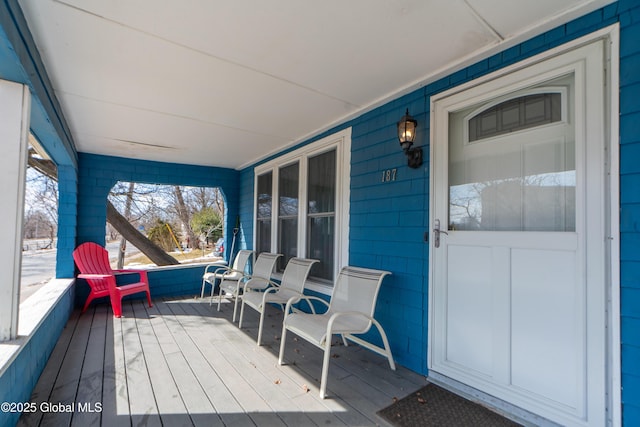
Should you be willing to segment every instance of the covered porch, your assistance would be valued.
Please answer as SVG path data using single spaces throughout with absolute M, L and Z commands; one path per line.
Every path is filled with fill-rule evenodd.
M 268 311 L 262 347 L 256 346 L 258 315 L 248 309 L 242 331 L 231 319 L 233 305 L 225 302 L 220 312 L 207 299 L 180 297 L 155 300 L 151 309 L 140 299 L 126 302 L 123 307 L 123 318 L 113 318 L 108 304 L 93 304 L 87 312 L 74 311 L 57 344 L 30 399 L 35 405 L 59 405 L 23 415 L 18 425 L 165 425 L 178 426 L 253 425 L 286 426 L 321 425 L 354 426 L 387 425 L 376 412 L 425 385 L 425 377 L 402 367 L 390 371 L 387 360 L 355 344 L 346 348 L 335 338 L 328 385 L 328 399 L 320 399 L 318 393 L 322 351 L 289 333 L 284 366 L 277 365 L 282 312 L 272 308 Z M 70 404 L 75 405 L 72 412 L 66 410 Z
M 582 427 L 640 425 L 640 155 L 640 3 L 636 0 L 567 0 L 511 3 L 491 0 L 322 3 L 312 7 L 290 0 L 267 5 L 260 2 L 109 2 L 0 0 L 0 139 L 3 143 L 0 239 L 0 402 L 28 402 L 34 413 L 0 413 L 0 425 L 112 425 L 127 424 L 190 425 L 383 425 L 376 412 L 437 378 L 480 395 L 493 408 L 528 411 L 530 423 L 551 422 Z M 217 188 L 225 195 L 224 231 L 226 262 L 241 248 L 320 260 L 325 270 L 305 283 L 305 292 L 329 300 L 337 272 L 346 265 L 391 271 L 380 290 L 375 316 L 387 332 L 398 371 L 391 371 L 384 359 L 361 348 L 336 346 L 325 401 L 318 398 L 321 351 L 289 336 L 285 367 L 276 365 L 282 313 L 272 310 L 263 348 L 256 346 L 257 316 L 249 311 L 246 328 L 239 330 L 227 306 L 221 313 L 196 298 L 205 265 L 160 267 L 148 271 L 154 308 L 129 301 L 123 319 L 114 319 L 107 305 L 99 304 L 81 316 L 76 310 L 89 292 L 77 275 L 71 252 L 82 242 L 104 244 L 108 194 L 118 181 Z M 491 229 L 491 249 L 485 231 L 465 227 L 474 221 L 450 221 L 451 187 L 485 182 L 484 176 L 459 182 L 447 173 L 460 165 L 450 149 L 456 143 L 493 172 L 486 154 L 511 154 L 503 136 L 528 134 L 529 146 L 543 140 L 531 132 L 567 123 L 563 134 L 542 134 L 545 141 L 568 140 L 558 151 L 532 149 L 500 164 L 525 168 L 525 156 L 544 159 L 521 178 L 562 173 L 577 177 L 555 187 L 569 194 L 560 209 L 569 226 L 561 230 Z M 20 303 L 20 268 L 26 153 L 30 134 L 58 169 L 58 221 L 56 277 L 36 298 Z M 507 118 L 511 99 L 524 111 L 537 93 L 562 108 L 545 123 L 501 128 L 482 141 L 469 138 L 469 122 L 478 116 L 491 127 L 493 112 Z M 413 144 L 403 141 L 398 122 L 414 123 Z M 549 211 L 546 187 L 530 205 Z M 38 405 L 67 403 L 75 406 L 42 409 Z M 551 248 L 547 232 L 559 238 Z

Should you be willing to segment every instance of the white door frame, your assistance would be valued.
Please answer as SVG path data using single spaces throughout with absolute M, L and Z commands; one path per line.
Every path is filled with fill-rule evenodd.
M 605 199 L 605 234 L 608 240 L 606 247 L 606 308 L 607 318 L 606 355 L 607 367 L 606 390 L 609 397 L 607 404 L 607 420 L 610 425 L 621 425 L 621 372 L 620 349 L 620 291 L 619 268 L 620 259 L 619 248 L 619 135 L 618 109 L 619 67 L 619 25 L 616 24 L 497 71 L 439 94 L 431 97 L 430 132 L 431 141 L 430 148 L 432 162 L 435 158 L 434 149 L 436 138 L 435 105 L 437 101 L 463 91 L 568 52 L 599 40 L 604 40 L 607 70 L 604 78 L 606 91 L 604 95 L 605 129 L 606 168 Z M 434 266 L 433 242 L 429 245 L 429 310 L 427 363 L 428 369 L 432 368 L 432 349 L 434 301 L 433 294 Z M 433 166 L 430 170 L 430 211 L 429 228 L 435 219 L 434 200 L 436 178 Z

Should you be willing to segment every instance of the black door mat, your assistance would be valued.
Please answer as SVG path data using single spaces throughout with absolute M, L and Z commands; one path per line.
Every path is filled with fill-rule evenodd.
M 400 427 L 433 426 L 444 427 L 449 426 L 453 427 L 466 426 L 480 427 L 484 426 L 491 427 L 515 427 L 520 425 L 480 405 L 470 401 L 434 384 L 429 384 L 423 388 L 379 411 L 378 415 L 395 426 Z

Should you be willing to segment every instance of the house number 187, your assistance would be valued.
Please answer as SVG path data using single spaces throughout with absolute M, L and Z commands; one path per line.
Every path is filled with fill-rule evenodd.
M 393 169 L 389 169 L 382 171 L 382 173 L 381 182 L 386 182 L 395 181 L 396 179 L 397 170 L 398 169 L 394 168 Z

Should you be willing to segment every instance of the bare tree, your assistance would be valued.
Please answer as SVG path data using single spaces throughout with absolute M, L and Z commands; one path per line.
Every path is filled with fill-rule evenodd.
M 182 224 L 183 228 L 187 234 L 187 243 L 190 248 L 198 248 L 198 239 L 191 227 L 191 217 L 192 215 L 190 207 L 186 204 L 183 196 L 183 192 L 181 186 L 174 186 L 174 192 L 176 203 L 176 208 L 178 216 Z
M 161 248 L 152 242 L 135 228 L 125 217 L 121 215 L 111 203 L 107 200 L 107 219 L 125 238 L 142 252 L 152 261 L 159 266 L 180 264 L 177 260 L 167 253 Z
M 49 241 L 47 247 L 52 247 L 57 233 L 58 218 L 57 214 L 58 208 L 58 200 L 57 183 L 31 167 L 27 175 L 27 197 L 31 200 L 32 204 L 30 208 L 25 214 L 25 225 L 24 229 L 25 235 L 35 238 L 39 238 L 46 237 Z
M 124 217 L 130 220 L 131 211 L 131 207 L 133 199 L 133 192 L 136 184 L 130 181 L 128 190 L 126 196 L 126 201 L 125 206 Z M 126 245 L 127 241 L 125 237 L 121 235 L 119 250 L 118 254 L 117 269 L 123 269 L 126 249 Z

